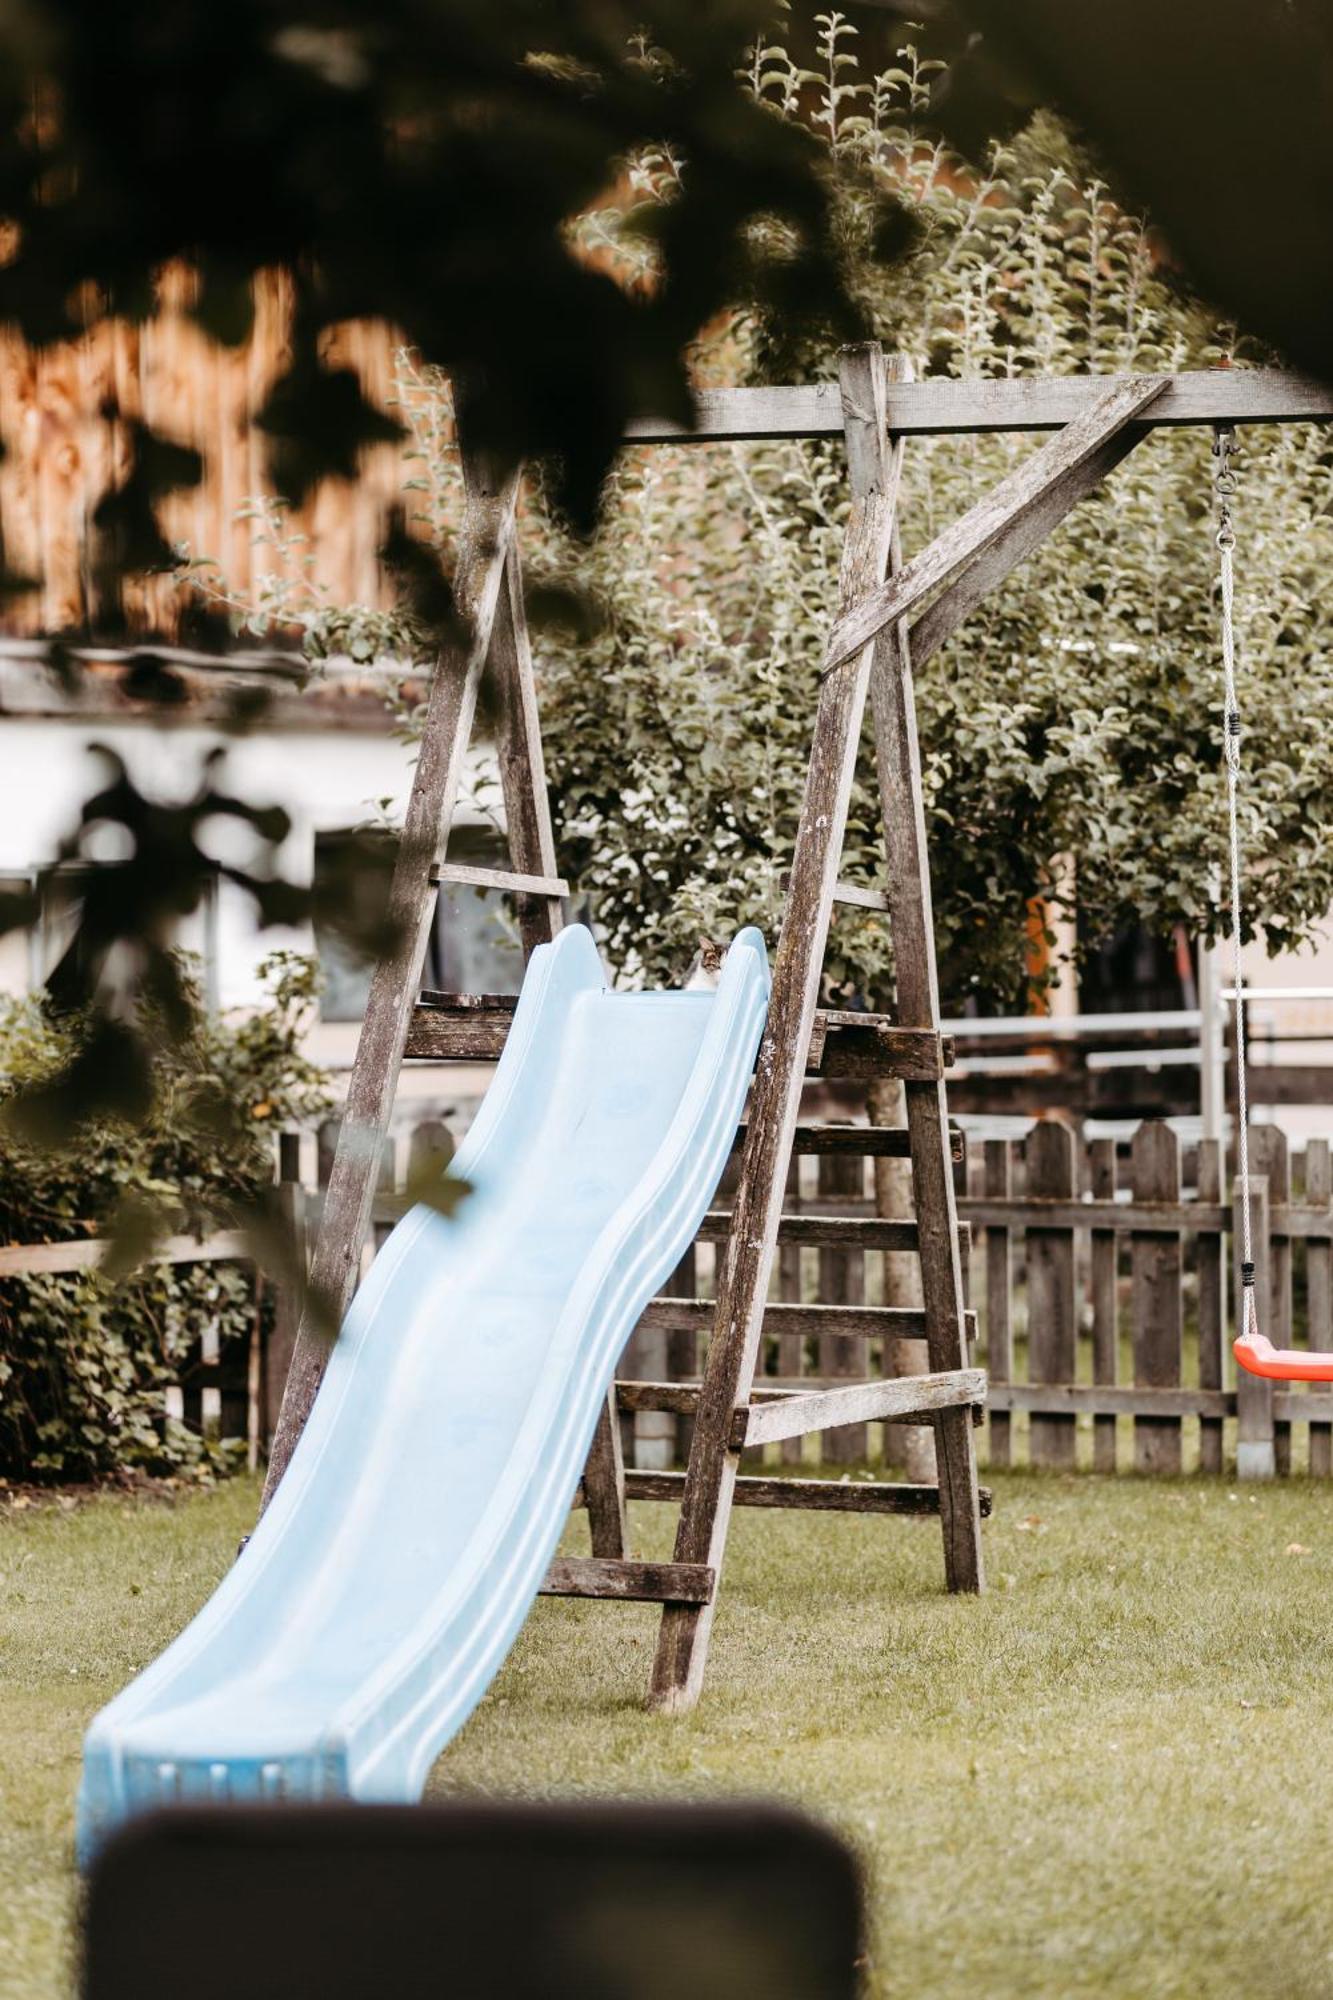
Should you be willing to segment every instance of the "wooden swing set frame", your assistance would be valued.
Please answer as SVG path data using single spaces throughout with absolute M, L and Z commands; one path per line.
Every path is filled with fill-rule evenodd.
M 711 1334 L 699 1383 L 617 1383 L 609 1394 L 582 1484 L 593 1555 L 555 1561 L 545 1583 L 548 1594 L 661 1601 L 663 1614 L 648 1700 L 665 1712 L 689 1708 L 701 1691 L 732 1506 L 746 1504 L 939 1514 L 948 1589 L 976 1593 L 984 1583 L 974 1428 L 985 1408 L 985 1372 L 971 1366 L 945 1095 L 951 1048 L 941 1032 L 913 670 L 1157 426 L 1329 421 L 1333 395 L 1320 384 L 1280 371 L 990 381 L 913 380 L 906 364 L 869 344 L 844 350 L 836 383 L 701 392 L 695 429 L 636 421 L 625 442 L 638 445 L 842 437 L 852 497 L 834 623 L 819 690 L 807 779 L 774 969 L 770 1011 L 750 1096 L 733 1208 L 710 1232 L 725 1239 L 715 1302 L 694 1302 Z M 312 1264 L 311 1287 L 342 1316 L 352 1299 L 402 1059 L 495 1058 L 513 1006 L 489 996 L 419 994 L 439 882 L 485 885 L 513 894 L 525 954 L 557 932 L 567 891 L 555 858 L 515 520 L 518 474 L 500 477 L 469 444 L 463 428 L 467 506 L 454 587 L 471 639 L 442 656 L 433 680 L 389 905 L 399 945 L 375 967 Z M 926 1337 L 930 1373 L 807 1390 L 766 1391 L 755 1380 L 764 1337 L 785 1310 L 766 1304 L 776 1246 L 794 1233 L 783 1207 L 793 1149 L 910 1157 L 916 1221 L 816 1225 L 875 1232 L 870 1247 L 918 1253 L 923 1308 L 846 1309 L 855 1331 Z M 903 561 L 894 518 L 904 449 L 911 435 L 1055 432 L 925 549 Z M 924 1420 L 935 1428 L 939 1486 L 740 1477 L 741 1451 L 849 1423 Z M 493 871 L 450 864 L 446 845 L 486 664 L 498 692 L 497 742 L 512 868 Z M 897 974 L 893 1016 L 843 1015 L 820 1008 L 821 977 L 833 906 L 843 901 L 882 910 L 892 928 Z M 883 893 L 841 887 L 838 870 L 866 704 L 870 706 L 886 856 Z M 900 1077 L 907 1119 L 903 1129 L 798 1125 L 807 1077 Z M 685 1473 L 625 1471 L 618 1418 L 622 1410 L 677 1410 L 695 1418 Z M 265 1502 L 282 1476 L 315 1397 L 328 1348 L 308 1316 L 297 1336 L 269 1467 Z M 672 1562 L 635 1562 L 629 1550 L 626 1497 L 677 1501 L 680 1511 Z M 682 1302 L 661 1300 L 647 1314 L 680 1313 Z

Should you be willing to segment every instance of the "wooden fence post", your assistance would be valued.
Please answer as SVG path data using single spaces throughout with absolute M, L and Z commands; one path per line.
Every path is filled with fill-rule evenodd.
M 667 1347 L 667 1379 L 674 1381 L 695 1381 L 700 1373 L 698 1328 L 688 1327 L 669 1332 Z M 695 1246 L 691 1243 L 664 1288 L 664 1296 L 693 1299 L 698 1296 L 698 1260 Z M 687 1463 L 693 1439 L 694 1418 L 689 1415 L 681 1415 L 675 1418 L 674 1445 L 676 1463 Z
M 1237 1369 L 1237 1478 L 1272 1478 L 1276 1469 L 1272 1382 Z M 1264 1177 L 1250 1174 L 1250 1195 L 1256 1292 L 1261 1311 L 1271 1296 L 1269 1205 L 1268 1184 Z M 1242 1239 L 1241 1219 L 1245 1197 L 1244 1185 L 1237 1176 L 1233 1198 L 1234 1295 L 1236 1300 L 1236 1332 L 1240 1329 L 1242 1298 L 1240 1271 Z
M 829 1306 L 865 1304 L 864 1253 L 824 1247 L 819 1250 L 819 1294 L 821 1303 Z M 865 1378 L 868 1372 L 866 1336 L 834 1332 L 821 1335 L 819 1342 L 819 1373 L 826 1378 Z M 864 1161 L 860 1156 L 825 1154 L 818 1159 L 818 1189 L 821 1201 L 843 1202 L 863 1195 L 865 1182 Z M 868 1427 L 864 1424 L 844 1425 L 820 1435 L 821 1461 L 827 1464 L 863 1463 L 868 1455 Z
M 1118 1273 L 1118 1241 L 1114 1229 L 1094 1229 L 1091 1233 L 1090 1260 L 1093 1379 L 1096 1385 L 1115 1386 L 1119 1374 Z M 1114 1139 L 1096 1139 L 1088 1147 L 1091 1194 L 1095 1200 L 1115 1200 L 1117 1171 L 1117 1151 Z M 1117 1457 L 1117 1421 L 1115 1415 L 1096 1414 L 1093 1426 L 1093 1462 L 1095 1472 L 1115 1473 Z
M 1029 1371 L 1032 1383 L 1073 1384 L 1076 1374 L 1076 1321 L 1073 1229 L 1028 1228 L 1026 1238 L 1028 1305 Z M 1034 1125 L 1025 1142 L 1028 1194 L 1072 1200 L 1074 1192 L 1074 1135 L 1069 1126 L 1059 1119 L 1045 1119 Z M 1030 1421 L 1030 1457 L 1032 1465 L 1072 1470 L 1076 1463 L 1076 1416 L 1033 1412 Z
M 1289 1348 L 1293 1345 L 1292 1257 L 1290 1239 L 1269 1236 L 1269 1276 L 1266 1284 L 1261 1271 L 1256 1269 L 1256 1295 L 1260 1328 L 1278 1348 Z M 1252 1174 L 1266 1178 L 1270 1223 L 1272 1207 L 1287 1204 L 1290 1194 L 1290 1161 L 1287 1135 L 1277 1125 L 1257 1125 L 1250 1132 L 1249 1149 Z M 1291 1459 L 1291 1423 L 1276 1421 L 1273 1426 L 1274 1470 L 1277 1475 L 1289 1474 Z
M 991 1384 L 1008 1385 L 1013 1380 L 1012 1307 L 1010 1246 L 1012 1234 L 1007 1227 L 987 1226 L 985 1236 L 987 1367 Z M 984 1192 L 990 1196 L 1008 1200 L 1012 1191 L 1011 1143 L 1005 1139 L 989 1139 L 984 1142 Z M 1012 1420 L 1010 1412 L 992 1409 L 989 1415 L 989 1448 L 991 1465 L 1000 1469 L 1011 1465 L 1012 1443 Z
M 1333 1242 L 1311 1238 L 1306 1243 L 1307 1323 L 1309 1347 L 1326 1351 L 1333 1346 Z M 1328 1139 L 1310 1139 L 1305 1150 L 1305 1202 L 1310 1206 L 1333 1210 L 1333 1158 Z M 1333 1470 L 1333 1426 L 1328 1422 L 1311 1422 L 1309 1429 L 1309 1469 L 1312 1476 L 1327 1477 Z M 1311 1384 L 1312 1393 L 1329 1392 L 1333 1384 Z
M 1196 1259 L 1198 1279 L 1199 1379 L 1201 1389 L 1221 1390 L 1225 1383 L 1226 1271 L 1225 1240 L 1222 1233 L 1199 1233 L 1196 1238 Z M 1222 1142 L 1214 1137 L 1200 1141 L 1196 1191 L 1200 1203 L 1217 1204 L 1223 1200 L 1224 1162 Z M 1200 1422 L 1200 1471 L 1220 1475 L 1223 1470 L 1223 1419 L 1203 1417 Z
M 1182 1258 L 1180 1233 L 1135 1231 L 1131 1241 L 1131 1269 L 1135 1384 L 1153 1389 L 1180 1386 L 1183 1336 Z M 1138 1127 L 1132 1142 L 1132 1172 L 1134 1201 L 1178 1204 L 1181 1197 L 1180 1144 L 1176 1132 L 1163 1121 L 1151 1120 Z M 1135 1468 L 1138 1472 L 1176 1474 L 1182 1469 L 1181 1418 L 1137 1415 L 1134 1422 Z

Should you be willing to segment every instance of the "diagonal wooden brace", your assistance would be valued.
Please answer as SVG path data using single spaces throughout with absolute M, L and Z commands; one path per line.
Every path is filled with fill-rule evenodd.
M 1166 377 L 1133 376 L 1120 379 L 1087 410 L 1011 472 L 983 499 L 879 587 L 845 610 L 836 621 L 824 662 L 825 675 L 855 657 L 891 625 L 904 617 L 929 594 L 987 552 L 1028 514 L 1041 506 L 1046 495 L 1094 456 L 1166 387 Z

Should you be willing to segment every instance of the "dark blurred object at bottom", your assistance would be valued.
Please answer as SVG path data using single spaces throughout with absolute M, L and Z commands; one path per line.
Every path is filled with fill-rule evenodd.
M 174 1809 L 135 1821 L 107 1844 L 90 1878 L 85 1927 L 85 2000 L 426 2000 L 519 2000 L 519 1996 L 578 1996 L 578 2000 L 736 2000 L 850 2000 L 860 1987 L 861 1899 L 857 1866 L 832 1833 L 787 1811 L 760 1805 L 515 1806 Z

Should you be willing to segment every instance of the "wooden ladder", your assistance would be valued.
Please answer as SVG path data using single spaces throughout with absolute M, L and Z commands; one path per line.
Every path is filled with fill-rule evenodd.
M 701 1689 L 732 1505 L 794 1506 L 940 1514 L 948 1588 L 976 1592 L 984 1585 L 973 1427 L 985 1401 L 985 1374 L 971 1367 L 943 1078 L 952 1053 L 940 1029 L 921 777 L 907 627 L 897 622 L 824 674 L 765 1032 L 752 1085 L 733 1209 L 706 1217 L 700 1237 L 725 1243 L 715 1301 L 660 1299 L 648 1306 L 645 1322 L 712 1328 L 701 1382 L 619 1382 L 609 1393 L 582 1484 L 593 1555 L 555 1561 L 544 1584 L 546 1593 L 660 1601 L 664 1608 L 649 1701 L 665 1711 L 689 1707 Z M 500 478 L 463 437 L 468 509 L 454 589 L 469 635 L 444 652 L 433 682 L 390 902 L 400 943 L 375 969 L 311 1271 L 311 1285 L 339 1321 L 351 1300 L 402 1059 L 495 1059 L 502 1050 L 515 1003 L 501 996 L 419 993 L 438 883 L 465 881 L 514 894 L 525 953 L 556 934 L 567 887 L 557 874 L 514 522 L 516 480 Z M 800 1330 L 812 1309 L 766 1303 L 775 1249 L 793 1239 L 917 1253 L 921 1263 L 922 1309 L 848 1308 L 843 1325 L 856 1333 L 925 1334 L 930 1373 L 806 1390 L 766 1390 L 755 1380 L 765 1331 Z M 840 384 L 852 503 L 840 581 L 839 630 L 897 565 L 895 516 L 903 447 L 886 433 L 886 383 L 909 378 L 905 367 L 867 345 L 843 353 Z M 915 1418 L 934 1424 L 939 1486 L 739 1476 L 742 1451 L 846 1424 Z M 795 1149 L 910 1156 L 916 1220 L 852 1221 L 782 1214 Z M 445 858 L 462 763 L 472 732 L 480 675 L 489 655 L 498 693 L 498 746 L 512 869 L 460 868 Z M 840 900 L 882 909 L 893 929 L 897 985 L 895 1018 L 821 1009 L 820 988 L 832 907 Z M 886 853 L 885 894 L 840 888 L 838 872 L 867 697 L 871 704 Z M 907 1114 L 903 1129 L 798 1125 L 806 1077 L 900 1077 Z M 625 1471 L 618 1413 L 640 1409 L 693 1415 L 693 1443 L 685 1473 Z M 265 1504 L 281 1477 L 317 1391 L 327 1346 L 308 1316 L 298 1334 L 270 1462 Z M 676 1500 L 681 1508 L 673 1561 L 647 1564 L 630 1556 L 626 1498 Z M 820 1326 L 840 1330 L 836 1308 L 821 1308 Z

